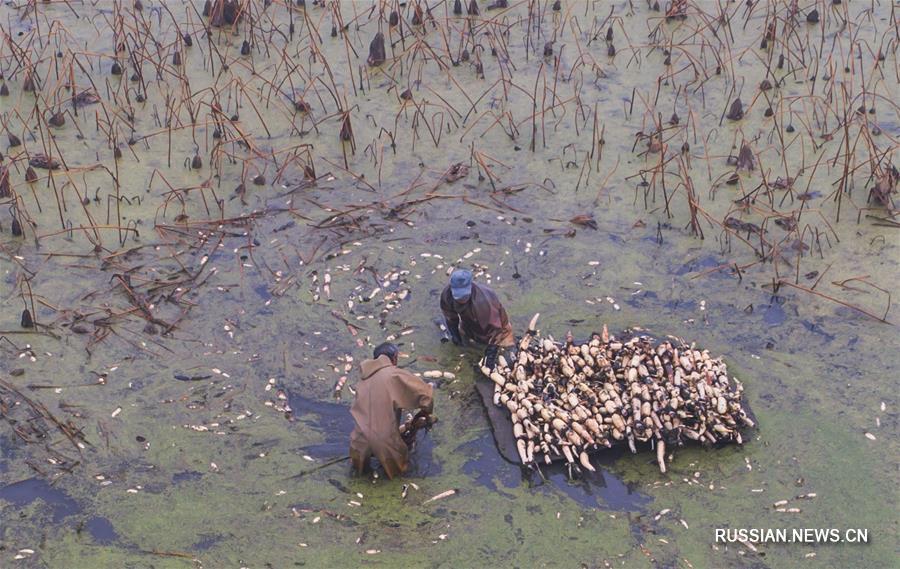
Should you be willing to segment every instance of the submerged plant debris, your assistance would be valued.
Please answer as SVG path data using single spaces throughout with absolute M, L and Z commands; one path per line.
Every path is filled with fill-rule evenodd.
M 900 69 L 897 7 L 889 2 L 637 0 L 605 2 L 191 0 L 187 1 L 46 2 L 13 0 L 0 8 L 0 224 L 0 566 L 93 567 L 263 567 L 356 565 L 455 566 L 707 567 L 891 566 L 896 555 L 897 417 L 892 371 L 900 368 L 895 309 L 900 266 L 897 208 Z M 603 324 L 698 340 L 739 375 L 761 428 L 741 447 L 681 449 L 664 474 L 646 453 L 593 464 L 600 472 L 570 483 L 558 471 L 539 481 L 499 458 L 473 381 L 478 353 L 444 344 L 433 322 L 448 273 L 461 265 L 498 292 L 519 334 L 538 310 L 546 329 L 570 329 L 583 338 Z M 410 478 L 396 481 L 351 477 L 344 458 L 357 364 L 386 338 L 400 344 L 403 364 L 417 373 L 440 371 L 436 427 L 420 437 Z M 868 527 L 868 545 L 714 543 L 715 527 Z

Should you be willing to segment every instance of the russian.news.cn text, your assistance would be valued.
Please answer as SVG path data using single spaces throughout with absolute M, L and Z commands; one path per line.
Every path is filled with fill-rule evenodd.
M 715 528 L 715 543 L 744 543 L 748 542 L 753 544 L 780 543 L 818 544 L 834 543 L 861 544 L 869 543 L 869 530 L 858 528 L 839 529 L 835 528 Z

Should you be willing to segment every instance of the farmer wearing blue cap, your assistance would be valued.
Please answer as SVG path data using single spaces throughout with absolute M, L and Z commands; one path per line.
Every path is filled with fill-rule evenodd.
M 485 365 L 492 370 L 495 366 L 500 349 L 512 348 L 515 342 L 513 332 L 506 312 L 496 294 L 487 286 L 474 283 L 472 272 L 466 269 L 457 269 L 452 272 L 449 285 L 443 290 L 440 300 L 441 307 L 453 344 L 462 345 L 468 341 L 487 346 L 485 353 Z

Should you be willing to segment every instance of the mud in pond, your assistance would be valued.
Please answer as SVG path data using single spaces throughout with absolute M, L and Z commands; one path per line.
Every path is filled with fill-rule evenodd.
M 185 567 L 398 566 L 775 567 L 892 566 L 897 538 L 897 390 L 892 371 L 900 367 L 896 306 L 900 268 L 896 205 L 898 126 L 897 14 L 891 3 L 679 2 L 459 2 L 230 2 L 168 2 L 19 2 L 0 6 L 0 344 L 0 567 Z M 742 380 L 761 429 L 742 447 L 679 449 L 663 476 L 648 452 L 607 455 L 591 477 L 570 482 L 564 469 L 549 469 L 546 483 L 500 457 L 476 392 L 472 364 L 479 354 L 442 343 L 434 324 L 438 294 L 453 267 L 466 266 L 498 293 L 518 334 L 537 311 L 543 329 L 558 336 L 637 327 L 698 341 Z M 409 478 L 395 481 L 351 476 L 344 455 L 352 422 L 348 410 L 359 362 L 389 337 L 401 345 L 403 366 L 454 373 L 436 392 L 437 426 L 419 441 Z M 866 544 L 715 544 L 714 529 L 726 527 L 868 527 Z M 385 53 L 369 50 L 381 31 Z

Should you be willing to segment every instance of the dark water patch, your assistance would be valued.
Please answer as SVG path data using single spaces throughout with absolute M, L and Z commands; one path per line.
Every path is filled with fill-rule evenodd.
M 254 291 L 262 300 L 267 301 L 271 299 L 272 295 L 266 283 L 261 283 L 254 286 L 253 289 Z
M 198 537 L 201 538 L 191 546 L 191 549 L 195 551 L 207 551 L 224 540 L 224 536 L 217 534 L 202 534 Z
M 341 492 L 348 494 L 352 493 L 350 489 L 340 481 L 332 478 L 331 477 L 328 481 L 329 485 L 330 484 Z
M 763 316 L 763 320 L 769 327 L 779 326 L 787 320 L 787 314 L 783 307 L 784 299 L 780 297 L 774 296 L 771 300 L 768 306 L 764 309 Z
M 417 436 L 415 446 L 410 454 L 410 464 L 406 476 L 423 478 L 436 476 L 441 474 L 442 470 L 440 462 L 436 461 L 433 456 L 434 442 L 433 436 L 429 433 L 424 433 L 420 432 Z
M 119 537 L 110 521 L 106 518 L 102 517 L 92 517 L 83 525 L 95 542 L 99 544 L 109 544 L 117 541 Z
M 824 338 L 825 342 L 828 343 L 834 340 L 836 336 L 828 333 L 823 330 L 820 324 L 807 320 L 802 320 L 801 323 L 807 330 Z
M 643 308 L 649 301 L 651 305 L 655 305 L 655 301 L 658 299 L 658 295 L 652 291 L 642 291 L 638 293 L 630 295 L 624 303 L 634 308 Z
M 560 491 L 584 507 L 595 507 L 619 511 L 637 512 L 642 511 L 652 498 L 638 491 L 634 485 L 629 485 L 610 472 L 599 467 L 595 472 L 584 471 L 573 479 L 569 479 L 568 467 L 560 462 L 549 466 L 542 467 L 546 479 L 553 484 L 542 485 L 545 492 Z M 602 462 L 610 464 L 625 452 L 621 449 L 610 449 L 603 454 Z M 595 464 L 601 461 L 594 457 Z
M 576 480 L 569 480 L 568 467 L 561 463 L 539 465 L 544 477 L 520 466 L 511 422 L 507 413 L 492 405 L 492 383 L 479 380 L 476 384 L 476 391 L 481 397 L 484 420 L 491 425 L 491 437 L 483 436 L 468 444 L 480 445 L 478 458 L 465 464 L 463 470 L 468 474 L 475 476 L 479 483 L 494 489 L 493 477 L 499 473 L 515 471 L 530 484 L 536 485 L 545 493 L 555 493 L 557 488 L 584 507 L 601 507 L 607 509 L 627 511 L 639 511 L 650 499 L 607 471 L 587 472 Z M 620 447 L 608 450 L 593 458 L 594 463 L 610 464 L 624 453 Z M 512 482 L 507 487 L 515 487 L 518 483 Z M 494 441 L 494 446 L 490 446 L 488 441 Z M 467 445 L 461 445 L 460 451 Z
M 722 264 L 721 260 L 717 257 L 713 255 L 703 255 L 688 261 L 675 270 L 675 274 L 680 276 L 713 268 Z
M 188 482 L 198 480 L 203 477 L 203 473 L 196 471 L 184 471 L 173 474 L 172 479 L 172 484 L 179 484 L 183 482 Z
M 58 523 L 67 517 L 80 514 L 84 511 L 81 505 L 62 490 L 54 487 L 44 480 L 37 478 L 32 478 L 8 485 L 0 489 L 0 500 L 7 501 L 18 507 L 24 507 L 39 499 L 43 501 L 50 509 L 52 523 Z M 94 516 L 85 521 L 79 523 L 75 531 L 79 533 L 85 529 L 97 544 L 109 544 L 118 541 L 119 537 L 110 521 L 106 517 Z
M 497 480 L 506 488 L 515 488 L 521 485 L 522 481 L 521 470 L 519 466 L 510 463 L 504 459 L 497 450 L 493 437 L 486 431 L 482 436 L 458 446 L 454 451 L 473 457 L 464 463 L 462 469 L 464 473 L 480 485 L 495 491 L 508 498 L 514 498 L 511 494 L 505 493 L 496 485 Z
M 665 302 L 664 307 L 669 310 L 674 312 L 676 311 L 695 312 L 697 309 L 697 302 L 693 300 L 679 299 L 673 299 Z
M 0 473 L 8 472 L 8 464 L 13 457 L 11 441 L 6 437 L 0 436 Z
M 23 507 L 38 499 L 42 500 L 51 508 L 52 522 L 57 522 L 67 516 L 79 513 L 83 510 L 80 505 L 63 491 L 53 487 L 43 479 L 31 478 L 8 485 L 0 489 L 0 499 L 11 503 L 18 507 Z
M 314 400 L 286 390 L 289 405 L 291 409 L 291 419 L 313 429 L 322 434 L 324 438 L 324 442 L 300 448 L 301 453 L 320 459 L 347 455 L 349 443 L 349 436 L 355 425 L 348 406 L 334 403 Z
M 319 401 L 302 396 L 286 389 L 288 400 L 291 410 L 292 419 L 320 431 L 328 442 L 339 440 L 346 442 L 349 435 L 355 425 L 348 406 L 324 401 Z

